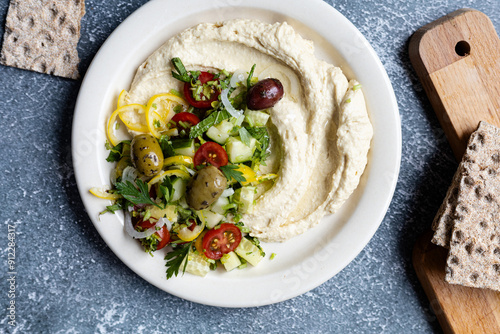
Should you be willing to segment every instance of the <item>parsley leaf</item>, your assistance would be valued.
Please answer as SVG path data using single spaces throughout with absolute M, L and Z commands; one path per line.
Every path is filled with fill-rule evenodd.
M 170 202 L 174 194 L 174 191 L 172 183 L 169 177 L 165 177 L 163 181 L 160 185 L 159 188 L 160 192 L 163 196 L 164 197 L 166 202 Z
M 120 194 L 126 199 L 130 202 L 134 204 L 147 204 L 154 205 L 161 209 L 163 208 L 153 201 L 149 196 L 148 185 L 143 181 L 137 178 L 136 183 L 139 189 L 136 188 L 131 182 L 127 180 L 126 183 L 122 182 L 117 182 L 116 185 L 119 194 Z
M 206 118 L 191 128 L 190 133 L 190 138 L 193 139 L 203 135 L 210 127 L 221 122 L 226 119 L 228 119 L 232 116 L 225 110 L 220 110 L 222 111 L 215 112 L 211 114 Z
M 180 58 L 176 57 L 171 59 L 171 62 L 175 69 L 178 73 L 172 71 L 172 75 L 174 78 L 184 82 L 190 83 L 191 81 L 191 77 L 187 71 L 186 70 Z
M 106 206 L 106 209 L 101 212 L 100 211 L 100 215 L 104 214 L 108 212 L 112 213 L 113 214 L 117 211 L 124 209 L 123 205 L 122 205 L 121 201 L 117 201 L 116 203 L 112 205 Z
M 189 244 L 182 245 L 170 252 L 166 254 L 165 258 L 166 262 L 166 266 L 167 268 L 166 272 L 167 280 L 173 276 L 177 276 L 182 265 L 182 273 L 184 273 L 187 266 L 188 259 L 187 257 L 192 246 L 193 242 L 192 240 Z
M 238 170 L 238 166 L 234 165 L 225 165 L 218 168 L 224 173 L 228 181 L 232 181 L 230 180 L 233 179 L 240 183 L 246 181 L 246 178 L 244 177 L 242 172 Z
M 176 154 L 172 145 L 172 143 L 167 135 L 162 135 L 159 140 L 159 143 L 163 153 L 165 157 L 169 157 L 177 155 Z
M 261 150 L 259 151 L 265 152 L 269 146 L 270 139 L 269 138 L 269 134 L 266 127 L 248 127 L 244 128 L 248 131 L 248 133 L 258 141 L 260 145 L 259 149 Z
M 106 159 L 106 161 L 110 162 L 114 162 L 118 161 L 122 158 L 124 154 L 123 155 L 124 150 L 127 145 L 130 145 L 130 141 L 123 141 L 113 147 L 107 140 L 105 144 L 106 149 L 110 151 L 109 155 Z

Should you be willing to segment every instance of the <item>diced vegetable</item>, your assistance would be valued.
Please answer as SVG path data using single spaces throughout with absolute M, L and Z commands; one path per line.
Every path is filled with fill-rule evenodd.
M 223 145 L 229 137 L 232 130 L 234 126 L 233 123 L 227 120 L 225 120 L 220 123 L 209 128 L 206 134 L 210 138 L 220 144 Z
M 172 146 L 174 150 L 174 152 L 178 155 L 182 155 L 190 157 L 194 157 L 195 151 L 194 141 L 193 139 L 189 139 L 187 140 L 173 140 L 172 142 Z
M 225 207 L 228 203 L 229 205 L 229 199 L 226 197 L 220 197 L 212 206 L 210 209 L 212 211 L 219 214 L 224 215 L 226 211 L 223 207 Z
M 200 211 L 204 218 L 206 223 L 206 228 L 210 229 L 214 228 L 224 217 L 222 214 L 210 211 L 211 210 L 203 210 L 201 211 Z
M 261 127 L 265 126 L 270 116 L 268 113 L 262 111 L 254 110 L 247 109 L 244 114 L 248 123 L 253 127 Z
M 172 197 L 171 201 L 174 202 L 178 201 L 184 195 L 186 191 L 187 182 L 184 180 L 180 178 L 176 178 L 172 183 L 172 188 L 173 186 L 174 193 Z
M 221 263 L 225 266 L 226 271 L 230 271 L 237 267 L 241 265 L 241 262 L 239 258 L 235 252 L 230 252 L 228 253 L 223 255 L 221 259 Z
M 236 254 L 237 254 L 242 258 L 244 259 L 252 265 L 255 266 L 263 259 L 263 257 L 259 248 L 246 238 L 242 238 L 239 245 L 238 246 L 235 250 Z
M 251 212 L 252 209 L 254 204 L 255 196 L 256 192 L 256 188 L 252 186 L 246 186 L 236 190 L 234 196 L 234 200 L 238 205 L 239 210 L 242 214 L 243 213 Z
M 180 267 L 183 268 L 187 258 L 187 265 L 185 271 L 192 274 L 204 277 L 210 270 L 210 263 L 201 255 L 190 250 L 187 257 L 183 262 Z
M 226 149 L 228 156 L 229 160 L 233 163 L 239 163 L 251 160 L 256 147 L 257 142 L 255 138 L 251 137 L 250 142 L 248 146 L 243 142 L 239 136 L 237 137 L 228 137 L 226 144 Z

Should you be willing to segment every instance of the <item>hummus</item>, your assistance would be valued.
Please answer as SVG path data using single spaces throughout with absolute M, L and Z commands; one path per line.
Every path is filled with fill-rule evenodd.
M 254 20 L 233 20 L 215 24 L 203 23 L 184 31 L 169 40 L 149 57 L 139 68 L 129 91 L 131 103 L 145 104 L 152 95 L 176 89 L 182 91 L 182 83 L 172 77 L 171 59 L 178 56 L 189 71 L 210 68 L 233 72 L 243 69 L 248 70 L 256 63 L 255 74 L 260 80 L 269 77 L 278 78 L 284 86 L 284 98 L 271 109 L 269 127 L 272 154 L 266 161 L 266 172 L 277 172 L 279 176 L 275 184 L 258 198 L 252 212 L 244 215 L 242 220 L 251 230 L 250 234 L 264 241 L 283 241 L 304 232 L 318 223 L 324 215 L 333 213 L 341 206 L 356 188 L 367 163 L 367 157 L 373 132 L 360 85 L 354 80 L 349 81 L 339 68 L 316 58 L 312 42 L 304 39 L 286 22 L 269 24 Z

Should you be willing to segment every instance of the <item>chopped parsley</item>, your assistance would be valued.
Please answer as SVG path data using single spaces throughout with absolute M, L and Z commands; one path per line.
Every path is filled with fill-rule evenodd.
M 182 273 L 184 273 L 186 269 L 188 260 L 188 255 L 193 243 L 192 240 L 189 244 L 179 245 L 175 248 L 171 252 L 167 253 L 165 257 L 167 270 L 166 271 L 167 280 L 168 279 L 174 276 L 177 276 L 182 266 Z
M 224 166 L 219 167 L 219 169 L 223 172 L 229 182 L 233 179 L 240 183 L 246 181 L 246 178 L 244 177 L 242 172 L 238 170 L 238 166 L 229 164 Z
M 123 196 L 126 199 L 133 204 L 146 204 L 153 205 L 161 209 L 162 207 L 160 206 L 151 199 L 149 195 L 148 186 L 145 182 L 138 178 L 135 182 L 138 188 L 135 187 L 131 182 L 127 180 L 126 183 L 122 182 L 117 182 L 116 184 L 117 192 Z

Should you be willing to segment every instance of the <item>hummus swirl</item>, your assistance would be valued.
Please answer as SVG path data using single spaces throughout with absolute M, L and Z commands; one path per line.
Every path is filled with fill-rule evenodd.
M 203 23 L 186 30 L 169 40 L 149 57 L 139 68 L 129 91 L 131 102 L 144 104 L 152 95 L 182 88 L 182 83 L 171 77 L 172 67 L 170 61 L 173 57 L 180 57 L 187 69 L 225 69 L 231 72 L 256 66 L 255 73 L 259 80 L 268 77 L 278 78 L 282 82 L 285 92 L 284 98 L 270 110 L 271 156 L 266 160 L 268 172 L 277 172 L 279 176 L 275 184 L 257 199 L 253 211 L 244 215 L 242 221 L 251 229 L 251 234 L 265 241 L 284 241 L 305 231 L 318 223 L 324 215 L 333 213 L 342 205 L 356 188 L 367 163 L 367 157 L 373 132 L 360 85 L 354 80 L 349 81 L 339 68 L 316 58 L 312 42 L 304 39 L 286 22 L 269 24 L 254 20 L 233 20 L 220 23 Z

